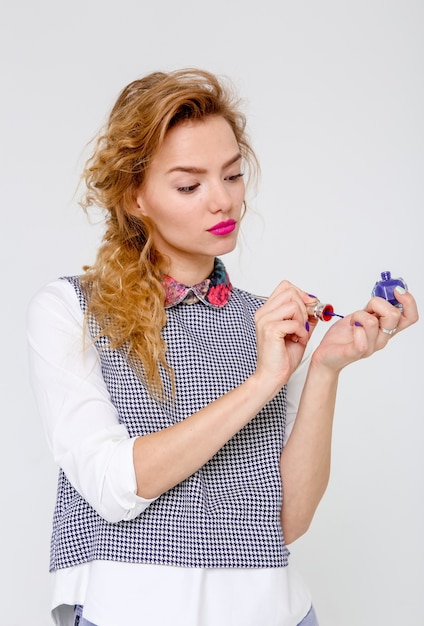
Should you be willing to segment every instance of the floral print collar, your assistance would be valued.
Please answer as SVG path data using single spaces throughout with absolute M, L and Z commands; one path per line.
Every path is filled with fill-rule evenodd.
M 185 304 L 192 304 L 201 301 L 206 304 L 216 307 L 223 307 L 229 300 L 231 295 L 232 287 L 230 280 L 223 263 L 219 258 L 215 258 L 213 270 L 209 277 L 196 285 L 188 286 L 182 284 L 167 275 L 162 278 L 162 284 L 165 290 L 165 309 L 174 306 L 182 302 Z

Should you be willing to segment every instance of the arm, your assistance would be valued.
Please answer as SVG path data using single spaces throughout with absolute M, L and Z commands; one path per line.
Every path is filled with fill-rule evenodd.
M 386 346 L 391 336 L 382 333 L 381 328 L 390 329 L 396 327 L 400 331 L 417 321 L 418 315 L 415 302 L 411 294 L 407 293 L 398 297 L 403 303 L 403 313 L 380 298 L 373 298 L 364 311 L 360 311 L 337 322 L 331 327 L 314 353 L 303 390 L 293 431 L 282 453 L 281 460 L 281 468 L 284 496 L 282 511 L 282 522 L 286 543 L 290 543 L 306 532 L 328 483 L 330 470 L 331 440 L 333 419 L 339 375 L 341 370 L 349 364 L 361 358 L 367 357 Z
M 274 394 L 273 390 L 256 375 L 252 375 L 241 385 L 177 424 L 151 434 L 137 438 L 134 445 L 134 464 L 137 480 L 137 493 L 145 498 L 155 498 L 190 476 L 214 456 L 226 442 L 252 420 Z
M 111 521 L 131 519 L 143 511 L 153 499 L 191 474 L 213 456 L 218 449 L 255 416 L 258 412 L 278 391 L 287 380 L 303 354 L 308 334 L 304 326 L 305 313 L 298 304 L 286 303 L 289 320 L 283 323 L 280 319 L 270 334 L 266 329 L 269 322 L 263 312 L 258 316 L 258 339 L 261 355 L 256 372 L 245 383 L 182 422 L 160 432 L 131 440 L 124 425 L 119 424 L 116 410 L 111 401 L 102 376 L 97 353 L 88 336 L 83 346 L 83 317 L 74 290 L 67 281 L 56 281 L 34 297 L 28 314 L 28 335 L 31 379 L 36 399 L 55 462 L 62 468 L 73 485 L 100 515 Z M 281 343 L 280 324 L 288 326 L 287 330 L 296 331 L 302 340 L 297 344 L 291 342 L 288 350 L 284 348 L 282 367 L 275 367 L 272 350 L 266 348 L 277 339 Z M 281 307 L 289 297 L 286 293 L 281 300 Z M 285 354 L 292 354 L 286 363 Z
M 280 389 L 288 380 L 302 358 L 309 335 L 305 327 L 307 316 L 306 310 L 298 291 L 285 281 L 277 289 L 269 300 L 256 312 L 258 359 L 256 371 L 244 383 L 176 425 L 137 439 L 134 446 L 134 463 L 139 494 L 149 498 L 155 497 L 168 490 L 192 474 L 203 465 L 236 433 L 247 424 Z
M 338 382 L 338 375 L 321 369 L 312 361 L 308 373 L 292 433 L 281 455 L 281 472 L 283 487 L 283 503 L 281 519 L 286 544 L 290 544 L 307 531 L 317 507 L 327 487 L 330 471 L 331 445 L 334 412 Z
M 146 508 L 151 502 L 137 497 L 132 454 L 134 440 L 130 439 L 125 426 L 119 423 L 116 410 L 111 401 L 103 379 L 96 349 L 90 345 L 90 338 L 86 337 L 86 346 L 83 345 L 83 315 L 72 286 L 66 281 L 58 280 L 46 287 L 34 296 L 29 308 L 27 326 L 30 376 L 36 402 L 54 460 L 63 470 L 74 487 L 100 515 L 113 522 L 123 519 L 132 519 Z

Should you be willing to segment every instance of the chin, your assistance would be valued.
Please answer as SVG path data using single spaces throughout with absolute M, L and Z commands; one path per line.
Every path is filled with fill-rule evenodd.
M 217 242 L 220 244 L 215 247 L 220 251 L 216 252 L 215 256 L 218 256 L 226 254 L 231 252 L 234 251 L 237 245 L 237 237 L 231 238 L 226 239 L 221 240 L 223 241 Z

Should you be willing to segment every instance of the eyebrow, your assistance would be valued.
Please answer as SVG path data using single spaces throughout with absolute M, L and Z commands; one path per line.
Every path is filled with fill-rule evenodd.
M 180 172 L 196 174 L 202 174 L 206 173 L 207 169 L 190 166 L 175 166 L 165 173 L 168 174 L 175 172 Z M 227 168 L 241 159 L 242 155 L 238 152 L 236 155 L 223 164 L 222 170 Z

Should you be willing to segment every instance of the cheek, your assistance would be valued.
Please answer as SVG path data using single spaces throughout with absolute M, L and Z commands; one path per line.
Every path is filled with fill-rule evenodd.
M 240 184 L 237 184 L 234 189 L 233 197 L 236 198 L 238 202 L 242 203 L 244 201 L 246 190 L 245 185 L 243 181 L 241 181 Z
M 245 198 L 245 192 L 244 188 L 240 190 L 238 190 L 238 191 L 234 198 L 234 203 L 239 209 L 239 213 L 244 213 L 244 207 L 243 209 Z
M 178 199 L 170 198 L 160 203 L 150 204 L 149 216 L 157 230 L 164 234 L 172 235 L 172 233 L 176 233 L 183 229 L 186 230 L 195 220 L 196 212 L 188 210 L 187 205 L 183 202 L 178 202 Z
M 172 206 L 168 199 L 160 193 L 155 193 L 148 189 L 145 189 L 137 195 L 136 200 L 140 216 L 148 217 L 154 223 L 172 219 L 172 213 L 169 209 L 169 206 Z

